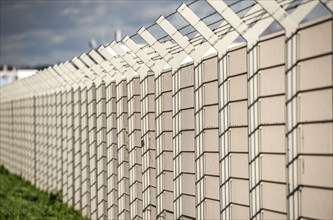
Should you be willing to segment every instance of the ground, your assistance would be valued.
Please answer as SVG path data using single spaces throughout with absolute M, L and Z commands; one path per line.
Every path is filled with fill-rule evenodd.
M 22 180 L 21 178 L 11 174 L 3 167 L 1 165 L 0 170 L 0 219 L 6 219 L 10 220 L 15 219 L 63 219 L 86 220 L 86 218 L 81 217 L 80 213 L 70 208 L 65 204 L 62 203 L 60 194 L 53 193 L 49 193 L 41 191 L 32 186 L 29 182 Z

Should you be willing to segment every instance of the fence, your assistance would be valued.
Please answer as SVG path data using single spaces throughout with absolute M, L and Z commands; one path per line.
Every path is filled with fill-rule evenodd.
M 32 77 L 1 87 L 0 125 L 0 163 L 12 172 L 21 176 L 43 190 L 61 192 L 65 202 L 92 219 L 195 219 L 299 219 L 303 218 L 332 219 L 333 193 L 333 126 L 332 19 L 333 1 L 274 1 L 258 0 L 237 11 L 234 3 L 228 5 L 222 1 L 207 0 L 207 4 L 222 18 L 217 28 L 205 24 L 205 15 L 198 18 L 189 5 L 183 4 L 176 10 L 196 33 L 192 38 L 181 32 L 184 28 L 176 28 L 169 17 L 160 16 L 155 25 L 168 34 L 165 42 L 150 33 L 150 28 L 141 28 L 136 35 L 145 40 L 145 46 L 140 46 L 134 42 L 133 37 L 126 37 L 119 43 L 114 42 L 68 61 L 48 67 Z M 300 23 L 314 8 L 324 5 L 331 15 L 305 24 Z M 262 37 L 265 30 L 275 22 L 285 30 Z M 241 36 L 246 42 L 236 46 L 230 47 Z

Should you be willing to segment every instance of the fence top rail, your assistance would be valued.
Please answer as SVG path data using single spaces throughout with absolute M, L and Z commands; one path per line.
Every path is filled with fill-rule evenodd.
M 232 44 L 236 42 L 236 38 L 240 36 L 247 42 L 247 46 L 251 47 L 257 43 L 264 32 L 274 21 L 282 27 L 287 38 L 291 36 L 302 26 L 302 22 L 311 12 L 314 8 L 320 5 L 326 8 L 331 18 L 333 13 L 333 3 L 329 0 L 303 0 L 299 1 L 283 0 L 275 1 L 259 0 L 243 3 L 236 1 L 228 4 L 223 1 L 207 0 L 205 1 L 194 1 L 188 4 L 182 4 L 172 13 L 166 16 L 160 16 L 155 23 L 146 27 L 141 27 L 134 35 L 125 37 L 119 42 L 112 42 L 107 45 L 103 45 L 68 61 L 54 65 L 39 71 L 34 76 L 0 87 L 1 97 L 10 99 L 24 96 L 28 93 L 37 93 L 49 91 L 71 84 L 79 83 L 83 84 L 88 81 L 101 80 L 106 79 L 120 81 L 125 78 L 129 80 L 137 74 L 144 77 L 149 70 L 160 73 L 164 70 L 170 68 L 176 69 L 188 57 L 196 62 L 209 52 L 218 53 L 220 57 L 227 52 Z M 202 13 L 195 8 L 199 4 L 209 8 L 208 12 Z M 143 46 L 135 42 L 135 37 L 139 37 L 146 42 Z M 159 29 L 163 36 L 158 38 L 153 35 L 157 34 L 150 31 Z M 177 26 L 174 19 L 178 17 L 183 19 L 182 24 Z M 209 50 L 212 46 L 216 50 Z

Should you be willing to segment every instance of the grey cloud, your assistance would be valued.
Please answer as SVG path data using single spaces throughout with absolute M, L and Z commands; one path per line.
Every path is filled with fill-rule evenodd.
M 147 26 L 154 22 L 161 14 L 166 15 L 173 12 L 181 3 L 181 1 L 167 1 L 165 0 L 147 1 L 46 1 L 0 1 L 1 5 L 1 19 L 0 64 L 6 63 L 15 65 L 26 64 L 52 64 L 89 51 L 88 43 L 91 38 L 95 38 L 99 44 L 106 44 L 112 41 L 114 36 L 115 29 L 121 29 L 124 35 L 132 35 L 142 26 Z
M 65 16 L 69 16 L 67 15 L 71 16 L 76 15 L 81 11 L 77 8 L 73 7 L 66 7 L 68 8 L 63 8 L 65 9 L 61 10 L 60 15 Z
M 84 52 L 89 52 L 88 41 L 93 38 L 100 44 L 106 44 L 111 42 L 114 36 L 114 32 L 118 29 L 122 29 L 123 35 L 133 35 L 142 26 L 148 26 L 153 23 L 161 15 L 165 16 L 175 11 L 178 6 L 183 2 L 188 3 L 193 0 L 128 0 L 90 1 L 86 0 L 78 1 L 59 1 L 49 0 L 27 1 L 18 0 L 4 1 L 0 0 L 0 65 L 5 63 L 17 65 L 24 64 L 51 64 L 71 58 Z M 190 7 L 200 16 L 205 15 L 211 10 L 205 1 L 199 1 Z M 168 19 L 177 27 L 180 27 L 187 23 L 180 15 L 176 15 Z M 242 4 L 250 4 L 254 0 L 249 1 L 243 1 Z M 225 0 L 228 4 L 234 0 Z M 318 12 L 315 14 L 323 14 L 323 12 Z M 205 7 L 199 6 L 206 3 Z

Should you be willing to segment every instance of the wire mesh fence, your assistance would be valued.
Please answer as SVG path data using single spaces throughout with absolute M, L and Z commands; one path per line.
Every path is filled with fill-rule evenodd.
M 119 42 L 113 42 L 68 61 L 47 68 L 30 77 L 1 87 L 0 124 L 0 163 L 12 172 L 21 176 L 43 190 L 62 192 L 63 201 L 91 219 L 296 219 L 304 218 L 331 219 L 333 202 L 333 130 L 332 11 L 333 1 L 288 1 L 225 1 L 206 0 L 183 4 L 171 15 L 158 18 L 154 24 Z M 303 22 L 315 7 L 323 7 L 330 15 L 307 23 Z M 136 44 L 136 38 L 141 38 L 144 44 Z M 279 31 L 266 35 L 269 30 Z M 177 16 L 183 19 L 177 24 Z

